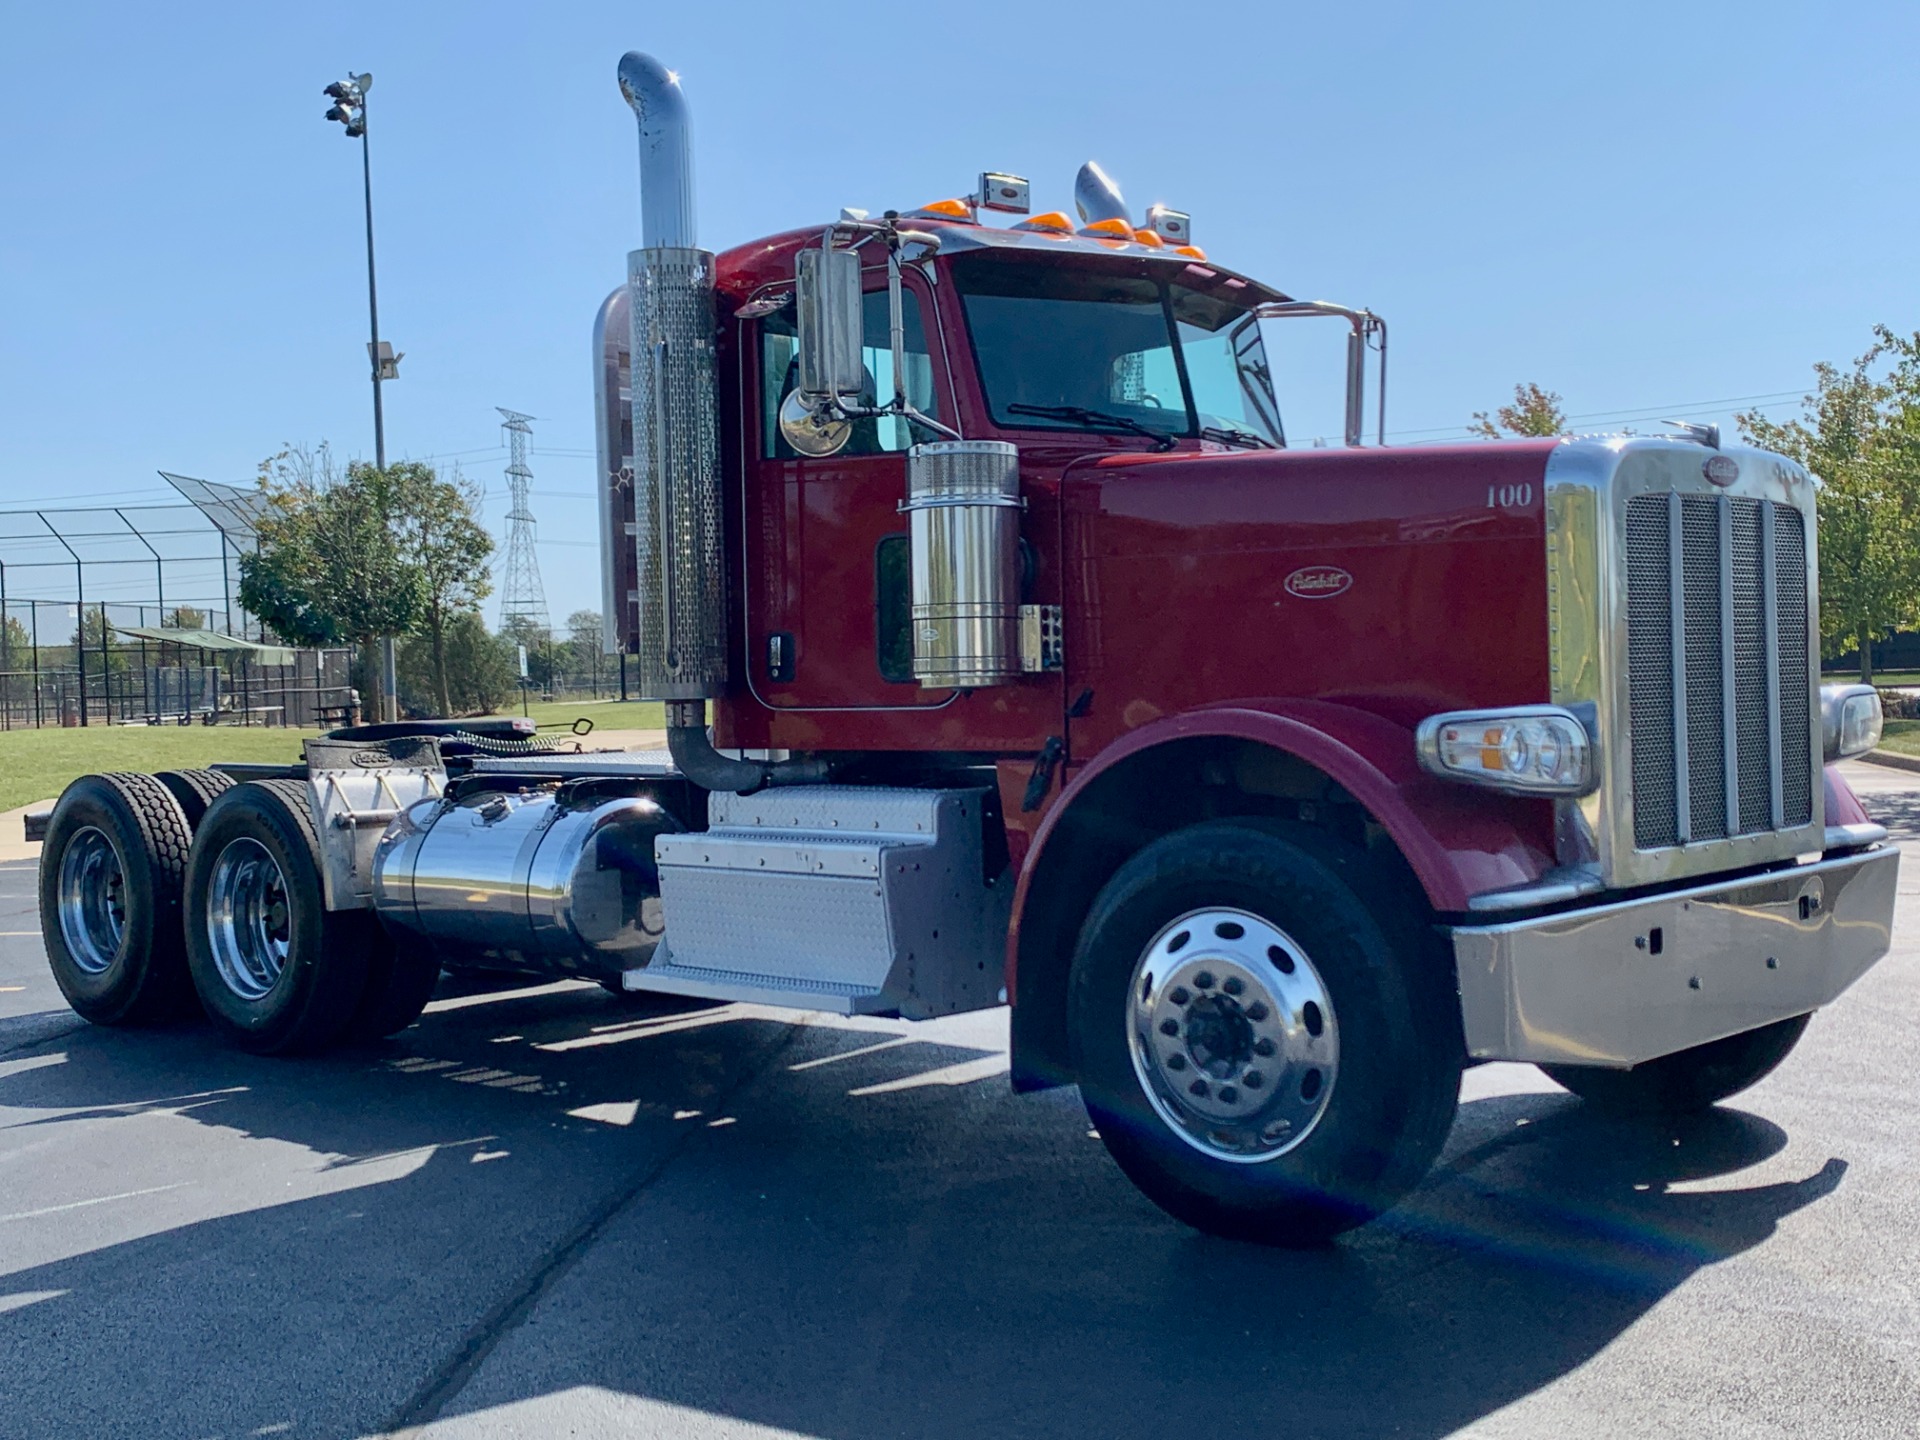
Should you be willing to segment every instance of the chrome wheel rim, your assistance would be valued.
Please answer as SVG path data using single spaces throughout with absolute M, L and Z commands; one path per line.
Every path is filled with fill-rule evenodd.
M 1135 966 L 1128 998 L 1128 1036 L 1136 1077 L 1157 1114 L 1180 1139 L 1209 1157 L 1236 1163 L 1259 1163 L 1283 1155 L 1303 1142 L 1324 1114 L 1338 1078 L 1338 1024 L 1327 987 L 1302 946 L 1278 927 L 1247 911 L 1222 908 L 1189 912 L 1164 927 L 1146 947 Z
M 120 856 L 107 834 L 90 825 L 76 832 L 61 857 L 57 891 L 59 924 L 67 952 L 78 969 L 89 975 L 103 974 L 118 956 L 126 933 L 125 874 Z
M 208 891 L 206 923 L 209 945 L 217 973 L 229 989 L 243 1000 L 254 1001 L 264 997 L 276 984 L 284 970 L 290 947 L 291 914 L 284 875 L 270 853 L 258 841 L 243 837 L 230 841 L 215 860 Z

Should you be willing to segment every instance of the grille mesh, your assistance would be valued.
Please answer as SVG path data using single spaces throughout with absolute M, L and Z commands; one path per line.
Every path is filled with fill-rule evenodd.
M 1783 757 L 1808 756 L 1811 744 L 1809 645 L 1807 630 L 1808 582 L 1804 520 L 1800 512 L 1786 507 L 1775 507 L 1776 565 L 1779 612 L 1779 678 L 1781 698 L 1781 745 Z M 1783 774 L 1783 822 L 1789 827 L 1808 824 L 1812 817 L 1811 769 L 1788 763 Z
M 1687 704 L 1687 748 L 1689 759 L 1690 836 L 1694 841 L 1727 835 L 1725 748 L 1719 547 L 1719 509 L 1714 496 L 1687 496 L 1682 499 L 1685 657 L 1684 673 Z
M 1748 497 L 1649 493 L 1626 502 L 1624 540 L 1627 587 L 1628 670 L 1635 846 L 1645 851 L 1771 830 L 1777 788 L 1784 827 L 1805 826 L 1812 818 L 1811 703 L 1804 518 L 1797 510 Z M 1678 570 L 1682 655 L 1675 657 L 1675 566 Z M 1777 675 L 1777 710 L 1769 705 L 1769 639 Z M 1671 555 L 1674 507 L 1678 507 L 1680 556 Z M 1767 594 L 1767 540 L 1773 552 L 1773 594 Z M 1682 754 L 1686 772 L 1685 794 L 1679 790 Z
M 1677 830 L 1672 693 L 1671 596 L 1667 500 L 1663 494 L 1631 498 L 1626 509 L 1626 538 L 1629 650 L 1629 693 L 1633 757 L 1633 789 L 1636 847 L 1646 849 L 1672 843 Z
M 1764 606 L 1762 592 L 1759 503 L 1753 500 L 1736 499 L 1731 513 L 1734 616 L 1735 706 L 1738 754 L 1739 833 L 1751 833 L 1769 828 L 1771 821 L 1771 765 L 1768 736 Z

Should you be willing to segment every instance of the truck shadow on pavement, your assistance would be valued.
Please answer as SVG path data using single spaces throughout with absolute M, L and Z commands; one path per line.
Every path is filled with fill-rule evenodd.
M 594 989 L 543 986 L 511 993 L 449 989 L 423 1022 L 384 1048 L 312 1061 L 259 1060 L 222 1049 L 203 1031 L 79 1032 L 8 1058 L 0 1088 L 0 1259 L 0 1362 L 9 1378 L 0 1435 L 351 1436 L 424 1423 L 435 1434 L 566 1434 L 569 1398 L 585 1393 L 626 1426 L 725 1435 L 730 1420 L 823 1436 L 1169 1436 L 1183 1433 L 1441 1437 L 1580 1367 L 1696 1270 L 1749 1249 L 1842 1181 L 1842 1160 L 1791 1182 L 1701 1191 L 1675 1187 L 1740 1171 L 1780 1152 L 1787 1137 L 1767 1120 L 1725 1107 L 1677 1129 L 1607 1126 L 1558 1093 L 1511 1094 L 1467 1103 L 1440 1167 L 1396 1213 L 1324 1251 L 1293 1254 L 1213 1241 L 1162 1217 L 1110 1165 L 1070 1091 L 1013 1097 L 990 1050 L 902 1037 L 897 1026 L 802 1023 L 733 1007 L 620 1008 Z M 60 1146 L 112 1201 L 83 1211 L 24 1182 Z

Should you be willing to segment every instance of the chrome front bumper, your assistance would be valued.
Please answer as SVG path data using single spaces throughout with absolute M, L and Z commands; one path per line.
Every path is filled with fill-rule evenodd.
M 1900 852 L 1887 846 L 1735 882 L 1707 884 L 1661 895 L 1514 922 L 1452 929 L 1467 1050 L 1477 1059 L 1625 1067 L 1816 1009 L 1832 1001 L 1889 949 Z

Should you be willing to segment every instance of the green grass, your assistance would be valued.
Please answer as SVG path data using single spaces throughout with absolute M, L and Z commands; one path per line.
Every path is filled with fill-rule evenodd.
M 201 767 L 213 761 L 293 761 L 300 758 L 302 739 L 318 732 L 287 729 L 195 725 L 191 727 L 160 726 L 25 729 L 0 733 L 0 811 L 58 795 L 70 781 L 82 774 L 106 771 L 149 771 Z M 532 702 L 528 715 L 542 725 L 564 727 L 582 715 L 593 720 L 596 731 L 664 728 L 663 707 L 657 703 L 605 701 Z
M 528 716 L 543 726 L 564 727 L 580 717 L 591 719 L 596 730 L 663 729 L 665 724 L 663 706 L 658 702 L 567 700 L 553 702 L 533 701 L 527 706 Z M 521 711 L 515 706 L 501 711 L 502 715 L 517 716 Z
M 1880 748 L 1900 754 L 1920 757 L 1920 719 L 1887 719 L 1884 723 L 1883 735 Z
M 1876 671 L 1872 684 L 1881 687 L 1920 686 L 1920 671 L 1908 670 Z M 1821 674 L 1822 684 L 1837 684 L 1860 683 L 1857 668 L 1843 671 L 1826 671 Z
M 201 767 L 212 761 L 291 761 L 299 759 L 302 738 L 318 732 L 282 728 L 192 726 L 55 728 L 0 732 L 0 811 L 58 795 L 70 781 L 82 774 L 107 771 L 153 772 L 157 770 Z

